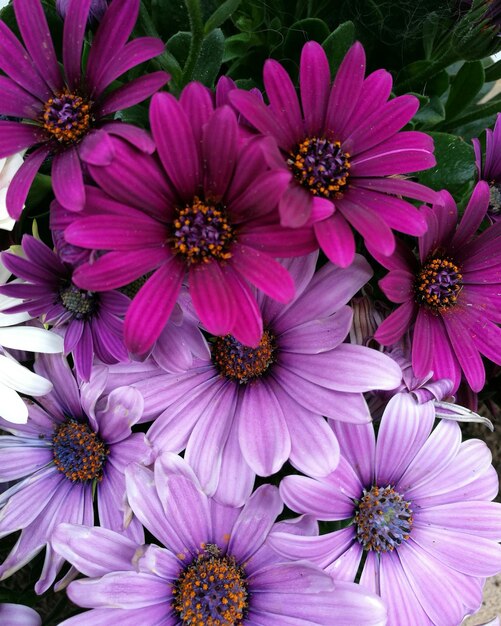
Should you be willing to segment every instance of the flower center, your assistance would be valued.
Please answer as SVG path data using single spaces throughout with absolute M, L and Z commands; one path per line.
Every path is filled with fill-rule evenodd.
M 83 482 L 93 480 L 102 480 L 103 470 L 109 451 L 106 445 L 88 424 L 82 423 L 69 419 L 57 427 L 52 439 L 54 462 L 57 469 L 73 482 Z
M 177 216 L 173 223 L 171 243 L 174 252 L 182 255 L 188 264 L 208 263 L 214 260 L 222 261 L 231 258 L 230 246 L 235 238 L 234 232 L 223 207 L 219 205 L 215 206 L 201 200 L 195 196 L 192 204 L 177 210 Z
M 59 294 L 62 305 L 73 314 L 76 319 L 84 319 L 91 316 L 96 311 L 97 305 L 97 297 L 94 293 L 79 289 L 75 285 L 71 284 L 67 287 L 61 289 Z
M 287 162 L 296 180 L 314 195 L 332 199 L 342 197 L 342 191 L 346 186 L 350 168 L 349 153 L 342 152 L 339 141 L 333 142 L 321 137 L 307 138 L 289 153 L 290 157 Z
M 83 99 L 83 98 L 64 89 L 61 93 L 49 99 L 44 106 L 42 118 L 44 129 L 53 136 L 59 142 L 65 144 L 76 143 L 89 131 L 92 119 L 90 113 L 91 103 Z
M 254 348 L 246 346 L 237 341 L 232 335 L 227 335 L 216 339 L 212 347 L 212 360 L 222 375 L 243 384 L 264 374 L 275 360 L 274 354 L 276 350 L 274 338 L 270 332 L 265 330 L 258 346 Z
M 231 556 L 220 556 L 218 547 L 211 545 L 211 551 L 207 549 L 183 571 L 177 580 L 173 589 L 174 600 L 172 606 L 179 616 L 180 623 L 192 626 L 238 626 L 244 623 L 245 614 L 248 607 L 248 596 L 245 572 Z
M 373 486 L 370 491 L 364 489 L 363 496 L 359 503 L 357 512 L 354 519 L 356 526 L 357 539 L 366 551 L 373 550 L 379 552 L 385 552 L 393 550 L 409 537 L 413 522 L 412 511 L 410 507 L 410 502 L 405 501 L 400 494 L 395 491 L 390 485 L 382 489 L 377 486 Z
M 422 266 L 416 278 L 415 286 L 415 290 L 418 302 L 425 305 L 436 312 L 446 310 L 456 303 L 457 297 L 462 288 L 462 275 L 458 266 L 448 259 L 433 258 Z
M 499 218 L 501 215 L 501 184 L 497 184 L 493 181 L 490 185 L 490 197 L 488 209 L 488 213 L 491 217 L 495 217 Z

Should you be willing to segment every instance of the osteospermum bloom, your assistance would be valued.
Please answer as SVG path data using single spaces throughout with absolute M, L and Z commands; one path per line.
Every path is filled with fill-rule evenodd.
M 393 81 L 388 71 L 378 70 L 365 78 L 365 53 L 360 43 L 355 43 L 342 62 L 332 86 L 328 61 L 323 48 L 315 42 L 307 42 L 303 48 L 300 66 L 301 107 L 293 84 L 285 69 L 275 60 L 267 60 L 264 67 L 264 83 L 271 106 L 266 105 L 252 94 L 240 90 L 230 92 L 229 97 L 234 106 L 261 132 L 274 138 L 275 142 L 268 142 L 267 157 L 274 165 L 292 173 L 291 181 L 281 199 L 279 207 L 282 224 L 296 227 L 305 223 L 315 208 L 327 216 L 315 224 L 315 234 L 321 247 L 331 261 L 341 266 L 350 265 L 355 253 L 355 241 L 352 228 L 384 255 L 391 254 L 395 244 L 392 229 L 413 235 L 422 235 L 426 229 L 426 223 L 419 210 L 400 197 L 405 196 L 428 202 L 436 200 L 435 192 L 414 182 L 395 176 L 429 168 L 435 164 L 432 138 L 423 133 L 411 131 L 400 132 L 417 111 L 419 104 L 415 96 L 405 95 L 388 101 Z
M 92 0 L 71 0 L 67 10 L 63 35 L 63 57 L 64 79 L 58 63 L 46 18 L 40 0 L 14 0 L 13 4 L 18 24 L 26 49 L 4 23 L 0 21 L 0 67 L 7 76 L 0 77 L 0 114 L 21 118 L 21 121 L 0 121 L 0 159 L 26 148 L 34 148 L 12 181 L 7 196 L 7 206 L 11 217 L 18 219 L 34 176 L 46 158 L 52 156 L 52 182 L 54 193 L 63 206 L 70 210 L 82 210 L 85 200 L 81 162 L 106 164 L 114 157 L 109 135 L 122 136 L 144 150 L 152 152 L 155 148 L 148 135 L 141 129 L 109 119 L 115 112 L 139 103 L 163 86 L 168 79 L 167 73 L 157 72 L 137 78 L 113 91 L 106 91 L 110 84 L 131 68 L 161 53 L 164 47 L 160 39 L 142 38 L 127 42 L 138 16 L 139 0 L 115 0 L 100 23 L 90 48 L 85 71 L 82 73 L 82 52 L 87 18 Z
M 60 626 L 134 624 L 177 626 L 199 625 L 210 626 L 264 626 L 294 624 L 331 626 L 334 620 L 338 626 L 384 626 L 386 618 L 385 608 L 375 595 L 354 584 L 336 583 L 316 566 L 304 560 L 280 559 L 265 543 L 272 528 L 288 528 L 292 532 L 305 532 L 304 524 L 273 523 L 283 508 L 277 489 L 270 485 L 261 486 L 241 508 L 223 507 L 202 492 L 192 472 L 177 456 L 170 455 L 166 464 L 157 459 L 154 472 L 133 464 L 127 470 L 127 490 L 131 506 L 146 528 L 164 547 L 153 544 L 138 548 L 132 542 L 100 529 L 90 529 L 64 524 L 55 531 L 53 547 L 90 578 L 70 583 L 66 592 L 74 603 L 94 610 L 65 620 Z
M 143 401 L 139 392 L 133 388 L 119 387 L 107 394 L 102 393 L 105 377 L 99 368 L 90 383 L 85 383 L 79 388 L 66 361 L 61 356 L 41 357 L 35 362 L 35 371 L 51 380 L 54 387 L 52 392 L 34 402 L 26 401 L 30 417 L 25 425 L 13 425 L 1 420 L 0 427 L 11 435 L 0 436 L 0 482 L 10 482 L 10 487 L 0 495 L 0 537 L 21 530 L 20 537 L 0 568 L 0 580 L 8 577 L 28 562 L 47 546 L 43 570 L 34 590 L 41 594 L 51 586 L 64 561 L 48 545 L 51 535 L 58 522 L 71 522 L 92 525 L 95 521 L 93 505 L 95 491 L 100 525 L 122 533 L 140 543 L 144 540 L 142 528 L 137 519 L 131 517 L 125 502 L 125 466 L 132 461 L 149 462 L 150 450 L 142 433 L 132 434 L 131 427 L 141 418 Z
M 441 192 L 442 203 L 423 209 L 428 225 L 428 232 L 419 239 L 419 260 L 402 243 L 391 257 L 378 256 L 378 260 L 391 272 L 379 282 L 387 298 L 401 305 L 382 322 L 375 334 L 376 340 L 385 345 L 394 344 L 413 324 L 412 343 L 412 365 L 416 376 L 421 377 L 433 369 L 435 379 L 450 378 L 457 390 L 463 373 L 473 392 L 481 390 L 485 382 L 485 371 L 480 354 L 497 363 L 501 363 L 501 330 L 497 325 L 501 320 L 501 279 L 500 258 L 501 224 L 492 225 L 476 237 L 475 234 L 487 211 L 489 200 L 489 190 L 486 182 L 478 182 L 459 224 L 456 205 L 448 191 Z
M 486 129 L 486 150 L 483 160 L 480 143 L 477 138 L 472 139 L 475 152 L 476 164 L 480 179 L 485 181 L 489 184 L 490 192 L 489 208 L 486 215 L 494 222 L 501 220 L 501 114 L 498 114 L 494 130 Z
M 491 502 L 498 492 L 498 478 L 491 464 L 492 455 L 483 441 L 471 439 L 462 443 L 460 426 L 454 422 L 443 419 L 433 431 L 436 416 L 432 400 L 419 405 L 410 393 L 399 393 L 390 400 L 380 422 L 377 440 L 372 425 L 332 424 L 341 446 L 342 459 L 336 471 L 322 479 L 296 476 L 285 476 L 280 486 L 280 493 L 291 510 L 312 514 L 323 520 L 351 520 L 350 524 L 341 530 L 318 537 L 294 537 L 276 533 L 270 537 L 271 545 L 281 554 L 310 559 L 330 572 L 334 579 L 353 580 L 362 563 L 361 584 L 381 595 L 388 608 L 388 626 L 414 625 L 425 626 L 457 626 L 465 615 L 475 612 L 481 606 L 484 578 L 499 573 L 501 566 L 501 504 Z
M 210 341 L 211 355 L 204 359 L 195 359 L 188 371 L 174 375 L 165 375 L 146 363 L 142 375 L 138 368 L 136 380 L 131 375 L 124 380 L 137 387 L 156 409 L 156 418 L 147 435 L 156 449 L 178 452 L 186 448 L 185 457 L 194 468 L 206 492 L 227 503 L 241 505 L 251 492 L 256 474 L 266 476 L 277 472 L 288 458 L 299 470 L 321 475 L 329 473 L 338 463 L 339 451 L 334 434 L 323 417 L 362 423 L 371 420 L 362 392 L 374 389 L 392 389 L 400 383 L 401 371 L 394 361 L 376 350 L 344 343 L 352 321 L 352 310 L 345 304 L 370 277 L 371 271 L 366 261 L 358 255 L 350 268 L 342 269 L 329 264 L 315 273 L 317 254 L 290 260 L 285 265 L 296 282 L 297 297 L 286 307 L 262 295 L 258 300 L 266 324 L 257 348 L 246 347 L 232 335 L 219 336 Z M 117 366 L 119 379 L 124 375 L 123 366 Z
M 196 313 L 206 329 L 216 335 L 232 334 L 247 345 L 257 345 L 263 333 L 262 318 L 251 285 L 283 304 L 294 296 L 294 284 L 284 267 L 272 258 L 302 255 L 316 248 L 312 228 L 289 232 L 281 227 L 274 209 L 292 174 L 281 170 L 269 170 L 264 161 L 260 141 L 253 141 L 242 147 L 235 113 L 226 105 L 214 111 L 210 91 L 194 82 L 183 91 L 179 103 L 171 94 L 163 93 L 153 96 L 150 111 L 151 126 L 160 159 L 139 153 L 119 140 L 115 141 L 115 160 L 107 167 L 90 167 L 91 174 L 103 192 L 95 192 L 85 210 L 91 216 L 79 217 L 65 230 L 65 238 L 74 245 L 109 251 L 94 262 L 79 266 L 73 278 L 81 288 L 99 291 L 122 286 L 151 271 L 150 276 L 133 300 L 125 320 L 125 341 L 131 352 L 141 354 L 148 351 L 164 327 L 176 302 L 185 276 Z
M 43 322 L 64 330 L 64 350 L 66 354 L 73 353 L 77 374 L 85 380 L 89 380 L 95 354 L 103 363 L 114 363 L 128 359 L 123 340 L 123 318 L 129 305 L 129 299 L 123 294 L 117 291 L 109 291 L 98 294 L 80 289 L 72 281 L 73 267 L 61 261 L 50 248 L 37 239 L 29 235 L 24 235 L 22 241 L 23 257 L 10 253 L 2 253 L 2 261 L 6 267 L 25 282 L 10 283 L 0 288 L 0 293 L 22 299 L 21 303 L 4 310 L 16 313 L 26 311 L 32 316 L 40 316 Z

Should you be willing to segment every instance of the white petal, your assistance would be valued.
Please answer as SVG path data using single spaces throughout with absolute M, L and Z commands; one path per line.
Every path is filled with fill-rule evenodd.
M 13 423 L 26 423 L 28 418 L 28 411 L 26 405 L 16 391 L 4 385 L 0 381 L 0 396 L 1 400 L 0 405 L 0 416 L 6 420 Z
M 60 336 L 50 331 L 40 328 L 29 326 L 0 328 L 0 345 L 7 348 L 34 352 L 51 353 L 59 353 L 63 351 L 64 339 Z
M 4 385 L 22 393 L 29 395 L 38 396 L 44 395 L 50 392 L 52 388 L 52 383 L 48 381 L 44 378 L 32 372 L 13 359 L 0 354 L 0 382 Z

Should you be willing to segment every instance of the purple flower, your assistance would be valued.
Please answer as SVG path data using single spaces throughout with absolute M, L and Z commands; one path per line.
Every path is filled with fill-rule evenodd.
M 493 222 L 501 220 L 501 114 L 498 114 L 494 130 L 486 129 L 486 150 L 482 168 L 482 155 L 480 143 L 477 138 L 472 139 L 474 147 L 477 167 L 480 179 L 485 181 L 489 184 L 490 190 L 490 194 L 489 207 L 487 213 L 488 218 Z
M 40 0 L 14 0 L 13 5 L 25 49 L 5 23 L 0 22 L 0 67 L 7 76 L 0 77 L 0 114 L 22 118 L 27 121 L 0 121 L 0 157 L 8 156 L 26 148 L 34 148 L 12 181 L 7 196 L 7 206 L 11 217 L 18 219 L 31 184 L 40 166 L 48 156 L 52 156 L 52 181 L 54 193 L 62 205 L 69 210 L 78 211 L 84 207 L 85 195 L 81 163 L 108 164 L 114 156 L 110 135 L 122 136 L 142 150 L 153 152 L 154 146 L 150 137 L 141 129 L 109 119 L 110 115 L 140 102 L 151 95 L 166 83 L 168 76 L 165 72 L 157 72 L 137 78 L 113 91 L 106 91 L 107 87 L 123 74 L 138 64 L 162 53 L 164 44 L 156 38 L 142 38 L 126 43 L 138 16 L 139 0 L 121 0 L 113 2 L 95 33 L 84 73 L 81 60 L 87 18 L 92 0 L 70 0 L 64 24 L 63 43 L 64 79 L 61 72 Z
M 500 258 L 501 224 L 491 226 L 476 238 L 475 234 L 487 211 L 489 200 L 489 188 L 485 182 L 479 182 L 476 186 L 459 224 L 456 205 L 448 191 L 441 192 L 442 203 L 423 209 L 428 225 L 428 232 L 419 239 L 419 260 L 400 242 L 392 257 L 377 255 L 378 261 L 391 271 L 379 283 L 387 298 L 400 305 L 379 327 L 375 335 L 376 340 L 385 345 L 392 345 L 414 324 L 412 338 L 412 366 L 417 377 L 424 377 L 433 369 L 435 379 L 448 378 L 453 381 L 455 390 L 460 385 L 462 371 L 473 391 L 481 390 L 485 382 L 485 371 L 480 354 L 501 365 L 501 330 L 497 325 L 501 320 L 501 273 Z
M 148 273 L 153 272 L 134 299 L 125 319 L 125 342 L 132 354 L 143 354 L 149 350 L 162 331 L 171 313 L 186 275 L 194 308 L 204 327 L 215 335 L 231 333 L 246 345 L 258 345 L 263 329 L 261 315 L 249 283 L 279 302 L 289 302 L 294 294 L 294 285 L 286 270 L 273 258 L 306 254 L 316 248 L 312 228 L 290 231 L 281 227 L 274 209 L 291 176 L 282 170 L 270 171 L 264 161 L 259 140 L 241 145 L 235 113 L 227 105 L 214 110 L 210 92 L 200 84 L 192 83 L 183 91 L 179 103 L 171 94 L 163 93 L 153 96 L 150 110 L 151 126 L 160 159 L 139 153 L 121 141 L 115 141 L 115 160 L 107 167 L 89 167 L 93 177 L 103 192 L 97 189 L 85 210 L 91 216 L 79 217 L 64 231 L 67 242 L 81 247 L 110 251 L 95 262 L 80 266 L 73 277 L 80 288 L 100 291 L 124 285 Z
M 381 420 L 376 441 L 373 425 L 332 424 L 341 446 L 341 463 L 331 475 L 320 479 L 301 476 L 286 476 L 280 486 L 280 493 L 291 510 L 312 514 L 323 520 L 353 520 L 341 530 L 318 537 L 294 537 L 279 533 L 270 535 L 271 546 L 281 554 L 311 560 L 320 565 L 337 580 L 353 580 L 362 561 L 361 584 L 381 595 L 388 608 L 388 625 L 457 626 L 464 616 L 478 610 L 481 604 L 484 579 L 499 572 L 501 567 L 501 504 L 491 502 L 498 492 L 498 478 L 491 464 L 491 453 L 483 441 L 471 440 L 461 443 L 461 431 L 457 423 L 444 419 L 432 430 L 436 415 L 432 400 L 419 405 L 409 393 L 399 393 L 390 400 Z
M 21 530 L 18 541 L 0 568 L 0 580 L 8 577 L 28 562 L 47 545 L 54 529 L 61 521 L 92 525 L 94 521 L 93 501 L 96 489 L 100 525 L 122 533 L 139 543 L 144 540 L 142 528 L 137 519 L 131 517 L 125 501 L 125 484 L 124 469 L 131 461 L 150 462 L 150 449 L 142 433 L 132 434 L 131 428 L 142 416 L 143 400 L 138 390 L 121 386 L 103 395 L 106 376 L 105 368 L 96 368 L 90 382 L 79 386 L 62 356 L 40 356 L 35 365 L 35 371 L 53 382 L 53 391 L 35 402 L 27 401 L 29 416 L 27 424 L 17 425 L 1 420 L 0 427 L 12 435 L 0 436 L 0 481 L 15 483 L 0 495 L 0 536 Z M 35 586 L 36 593 L 42 593 L 50 587 L 63 563 L 63 559 L 48 546 L 41 578 Z
M 241 508 L 221 506 L 203 493 L 190 469 L 174 454 L 156 462 L 154 471 L 135 465 L 127 469 L 127 491 L 132 508 L 149 532 L 164 546 L 148 545 L 136 551 L 133 542 L 101 529 L 88 529 L 67 524 L 59 526 L 54 535 L 53 547 L 90 578 L 72 582 L 67 589 L 70 600 L 81 606 L 94 609 L 64 621 L 60 626 L 131 624 L 182 626 L 189 624 L 255 626 L 305 624 L 331 626 L 334 618 L 337 626 L 385 626 L 386 610 L 375 595 L 351 583 L 336 583 L 318 567 L 304 560 L 280 559 L 267 545 L 266 540 L 273 528 L 304 533 L 306 519 L 297 524 L 273 522 L 284 508 L 277 489 L 269 485 L 261 486 Z
M 351 268 L 343 269 L 328 264 L 315 274 L 316 253 L 284 263 L 296 281 L 297 298 L 286 307 L 264 296 L 259 296 L 260 308 L 266 323 L 258 348 L 247 348 L 231 335 L 215 337 L 211 343 L 211 358 L 194 360 L 193 366 L 184 373 L 167 375 L 147 363 L 127 375 L 122 366 L 110 366 L 122 384 L 133 384 L 145 396 L 145 413 L 156 420 L 148 432 L 148 437 L 157 450 L 186 451 L 185 457 L 194 469 L 205 491 L 226 503 L 240 506 L 252 491 L 255 475 L 268 476 L 278 471 L 288 458 L 299 470 L 323 476 L 336 467 L 339 457 L 338 443 L 323 417 L 362 423 L 371 420 L 362 392 L 372 389 L 392 389 L 400 383 L 401 373 L 397 364 L 387 356 L 369 348 L 342 343 L 350 329 L 353 311 L 345 304 L 370 277 L 370 268 L 362 257 L 356 256 Z
M 73 282 L 73 267 L 59 260 L 58 256 L 40 241 L 29 235 L 23 235 L 22 246 L 26 258 L 10 253 L 2 253 L 2 261 L 7 268 L 17 276 L 23 279 L 26 283 L 11 283 L 0 287 L 0 293 L 22 299 L 22 303 L 5 310 L 9 312 L 27 311 L 33 316 L 41 316 L 44 322 L 64 329 L 64 350 L 66 354 L 72 353 L 78 375 L 85 380 L 89 380 L 95 354 L 103 363 L 113 363 L 129 359 L 123 342 L 123 319 L 130 302 L 125 295 L 116 291 L 109 291 L 98 294 L 80 289 Z
M 355 241 L 351 228 L 357 231 L 381 254 L 388 255 L 393 252 L 395 243 L 392 229 L 413 235 L 422 235 L 426 229 L 426 222 L 418 209 L 400 197 L 406 196 L 428 202 L 436 201 L 436 193 L 420 184 L 394 176 L 429 168 L 435 164 L 432 139 L 424 133 L 411 131 L 399 132 L 412 118 L 419 106 L 417 99 L 409 94 L 388 101 L 393 80 L 388 72 L 380 69 L 365 78 L 365 53 L 360 43 L 355 43 L 343 60 L 332 86 L 328 61 L 323 48 L 315 42 L 307 42 L 303 48 L 300 69 L 301 108 L 292 81 L 282 66 L 275 60 L 265 61 L 264 82 L 271 106 L 266 106 L 260 99 L 244 91 L 229 92 L 230 102 L 260 131 L 276 140 L 268 143 L 268 159 L 274 165 L 292 173 L 292 178 L 280 201 L 279 207 L 282 225 L 297 227 L 305 223 L 314 211 L 319 215 L 314 226 L 319 245 L 331 261 L 343 267 L 351 264 L 355 253 Z
M 104 15 L 107 8 L 108 8 L 108 3 L 112 0 L 92 0 L 89 11 L 88 19 L 90 23 L 97 22 L 101 21 Z M 63 19 L 65 18 L 67 13 L 70 0 L 56 0 L 56 9 Z

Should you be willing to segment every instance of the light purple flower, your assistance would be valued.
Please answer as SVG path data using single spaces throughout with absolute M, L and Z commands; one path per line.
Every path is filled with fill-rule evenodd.
M 62 356 L 40 356 L 35 365 L 35 371 L 53 382 L 53 391 L 35 402 L 27 401 L 29 416 L 27 424 L 14 425 L 2 420 L 0 427 L 12 435 L 0 436 L 0 481 L 14 483 L 0 495 L 0 536 L 21 530 L 20 538 L 0 568 L 0 580 L 8 577 L 28 562 L 46 546 L 55 527 L 61 522 L 94 524 L 93 503 L 96 490 L 100 525 L 122 533 L 139 543 L 144 540 L 142 528 L 137 519 L 131 517 L 125 498 L 124 468 L 131 462 L 150 462 L 150 449 L 143 433 L 132 434 L 131 428 L 142 416 L 143 400 L 138 390 L 125 387 L 116 388 L 108 394 L 103 394 L 106 377 L 105 368 L 96 368 L 90 382 L 79 386 Z M 35 586 L 36 593 L 43 593 L 51 586 L 64 561 L 48 545 L 41 577 Z
M 81 162 L 105 165 L 113 159 L 113 147 L 109 136 L 117 134 L 146 152 L 153 152 L 155 146 L 146 132 L 136 127 L 109 119 L 115 112 L 139 103 L 150 96 L 166 83 L 169 77 L 165 72 L 157 72 L 139 77 L 111 92 L 107 88 L 126 71 L 162 53 L 164 46 L 159 39 L 147 37 L 127 42 L 137 19 L 140 0 L 120 0 L 113 2 L 96 31 L 83 73 L 81 59 L 87 19 L 92 0 L 70 0 L 64 24 L 62 51 L 64 78 L 59 65 L 45 15 L 40 0 L 14 0 L 13 5 L 25 48 L 4 22 L 0 22 L 0 67 L 7 76 L 0 77 L 0 114 L 19 118 L 23 121 L 0 121 L 0 159 L 26 148 L 34 148 L 11 182 L 7 195 L 7 208 L 12 218 L 18 219 L 31 184 L 39 168 L 48 156 L 52 156 L 52 185 L 56 197 L 67 210 L 79 211 L 84 207 L 85 197 Z
M 375 339 L 385 345 L 394 344 L 408 330 L 413 327 L 412 342 L 412 366 L 417 377 L 425 376 L 433 369 L 434 379 L 449 378 L 454 382 L 454 391 L 459 387 L 462 372 L 473 391 L 480 391 L 485 383 L 485 371 L 480 354 L 501 365 L 501 330 L 497 324 L 501 321 L 501 223 L 491 226 L 475 237 L 477 230 L 485 216 L 489 200 L 489 190 L 486 182 L 479 182 L 475 188 L 459 224 L 456 204 L 448 191 L 441 192 L 442 204 L 422 208 L 428 224 L 428 232 L 419 239 L 419 261 L 401 241 L 392 257 L 385 257 L 374 252 L 378 259 L 390 272 L 379 283 L 388 299 L 399 304 L 398 308 L 383 321 L 376 332 Z
M 315 274 L 317 253 L 283 262 L 295 281 L 297 298 L 286 307 L 263 295 L 257 297 L 266 326 L 259 345 L 255 350 L 244 346 L 231 335 L 217 337 L 210 341 L 212 357 L 196 360 L 186 372 L 173 375 L 164 374 L 150 363 L 140 364 L 131 369 L 119 365 L 110 367 L 110 376 L 137 387 L 145 399 L 145 414 L 156 419 L 147 434 L 156 449 L 180 452 L 186 448 L 185 457 L 195 470 L 206 492 L 232 505 L 241 505 L 252 491 L 255 475 L 268 476 L 278 471 L 288 458 L 297 469 L 319 475 L 328 474 L 338 464 L 339 452 L 334 434 L 323 417 L 360 423 L 368 422 L 371 417 L 362 393 L 371 389 L 392 389 L 400 383 L 401 374 L 399 366 L 388 357 L 370 348 L 343 343 L 350 329 L 353 311 L 345 304 L 369 279 L 371 272 L 366 261 L 358 255 L 350 268 L 340 269 L 329 263 Z
M 53 547 L 90 578 L 73 582 L 68 586 L 68 595 L 74 603 L 94 610 L 65 620 L 60 626 L 112 625 L 181 626 L 190 624 L 247 626 L 332 625 L 334 615 L 336 626 L 385 626 L 386 610 L 375 595 L 354 584 L 337 583 L 310 562 L 278 558 L 265 542 L 271 530 L 276 529 L 305 533 L 305 519 L 298 524 L 274 523 L 283 507 L 277 488 L 269 485 L 261 486 L 241 508 L 221 506 L 203 493 L 189 467 L 175 455 L 168 455 L 156 461 L 154 472 L 136 464 L 127 469 L 127 491 L 132 508 L 149 532 L 164 546 L 148 545 L 136 551 L 133 542 L 101 529 L 90 529 L 64 524 L 55 531 Z
M 286 476 L 279 487 L 286 505 L 294 511 L 311 514 L 322 520 L 351 520 L 350 524 L 341 530 L 318 537 L 296 538 L 277 533 L 270 536 L 271 545 L 281 554 L 309 559 L 320 565 L 336 579 L 353 581 L 362 562 L 363 566 L 360 583 L 381 595 L 388 608 L 389 615 L 388 626 L 416 625 L 423 626 L 457 626 L 464 616 L 478 610 L 481 604 L 484 579 L 499 572 L 501 568 L 501 504 L 491 502 L 498 490 L 498 478 L 491 464 L 492 456 L 485 443 L 479 440 L 461 441 L 461 431 L 457 423 L 443 419 L 433 431 L 436 416 L 433 401 L 418 404 L 411 393 L 398 393 L 390 400 L 379 425 L 377 443 L 373 426 L 332 423 L 341 447 L 341 463 L 331 475 L 321 479 L 302 476 Z
M 40 616 L 31 608 L 20 604 L 4 603 L 0 603 L 0 623 L 6 626 L 42 626 L 42 622 Z
M 498 114 L 495 125 L 494 130 L 486 129 L 486 151 L 484 157 L 482 167 L 482 153 L 480 143 L 477 138 L 472 139 L 475 152 L 476 164 L 480 179 L 485 181 L 489 184 L 490 192 L 489 209 L 488 207 L 487 215 L 492 222 L 501 221 L 501 114 Z
M 312 228 L 291 231 L 280 226 L 276 209 L 278 200 L 292 175 L 282 170 L 270 170 L 264 161 L 259 138 L 242 146 L 235 114 L 229 106 L 214 109 L 210 92 L 199 83 L 191 83 L 183 91 L 178 102 L 171 94 L 161 93 L 153 97 L 150 109 L 150 121 L 159 157 L 141 154 L 119 140 L 115 141 L 115 160 L 107 167 L 90 166 L 90 171 L 99 187 L 87 203 L 84 217 L 77 217 L 63 235 L 69 243 L 86 248 L 109 251 L 93 263 L 83 264 L 75 273 L 75 281 L 81 288 L 100 291 L 122 286 L 146 274 L 151 274 L 132 302 L 125 319 L 125 342 L 131 353 L 141 355 L 147 353 L 163 329 L 176 302 L 185 277 L 195 310 L 204 327 L 214 334 L 230 333 L 247 345 L 257 346 L 263 331 L 261 315 L 251 285 L 282 303 L 290 302 L 295 292 L 292 279 L 274 257 L 293 257 L 311 252 L 316 246 Z
M 268 143 L 267 158 L 272 165 L 294 174 L 280 201 L 279 207 L 282 225 L 297 227 L 306 223 L 313 211 L 316 215 L 315 232 L 319 245 L 331 261 L 341 266 L 349 266 L 355 255 L 355 240 L 352 229 L 359 232 L 366 242 L 385 255 L 392 254 L 395 244 L 392 229 L 413 235 L 422 235 L 426 229 L 426 222 L 418 209 L 404 200 L 402 196 L 433 202 L 437 197 L 434 191 L 413 181 L 397 176 L 434 166 L 433 141 L 425 132 L 401 131 L 417 111 L 419 104 L 415 96 L 403 95 L 388 101 L 392 86 L 392 76 L 384 70 L 377 70 L 365 78 L 365 53 L 360 43 L 356 42 L 345 56 L 332 85 L 327 55 L 317 42 L 307 42 L 303 48 L 300 66 L 300 85 L 301 107 L 293 84 L 285 69 L 275 60 L 267 60 L 264 67 L 264 82 L 270 106 L 252 94 L 241 90 L 230 92 L 228 97 L 233 104 L 258 130 L 274 139 Z
M 44 322 L 64 330 L 64 353 L 73 355 L 78 375 L 85 380 L 89 380 L 95 354 L 103 363 L 114 363 L 128 360 L 123 337 L 123 319 L 130 303 L 129 299 L 122 293 L 112 290 L 97 294 L 79 289 L 73 282 L 74 267 L 61 261 L 51 249 L 39 240 L 29 235 L 24 235 L 22 241 L 23 257 L 10 253 L 2 253 L 2 262 L 13 274 L 27 282 L 15 282 L 0 287 L 0 293 L 13 297 L 20 298 L 22 302 L 4 311 L 15 313 L 26 311 L 33 316 L 40 316 Z

